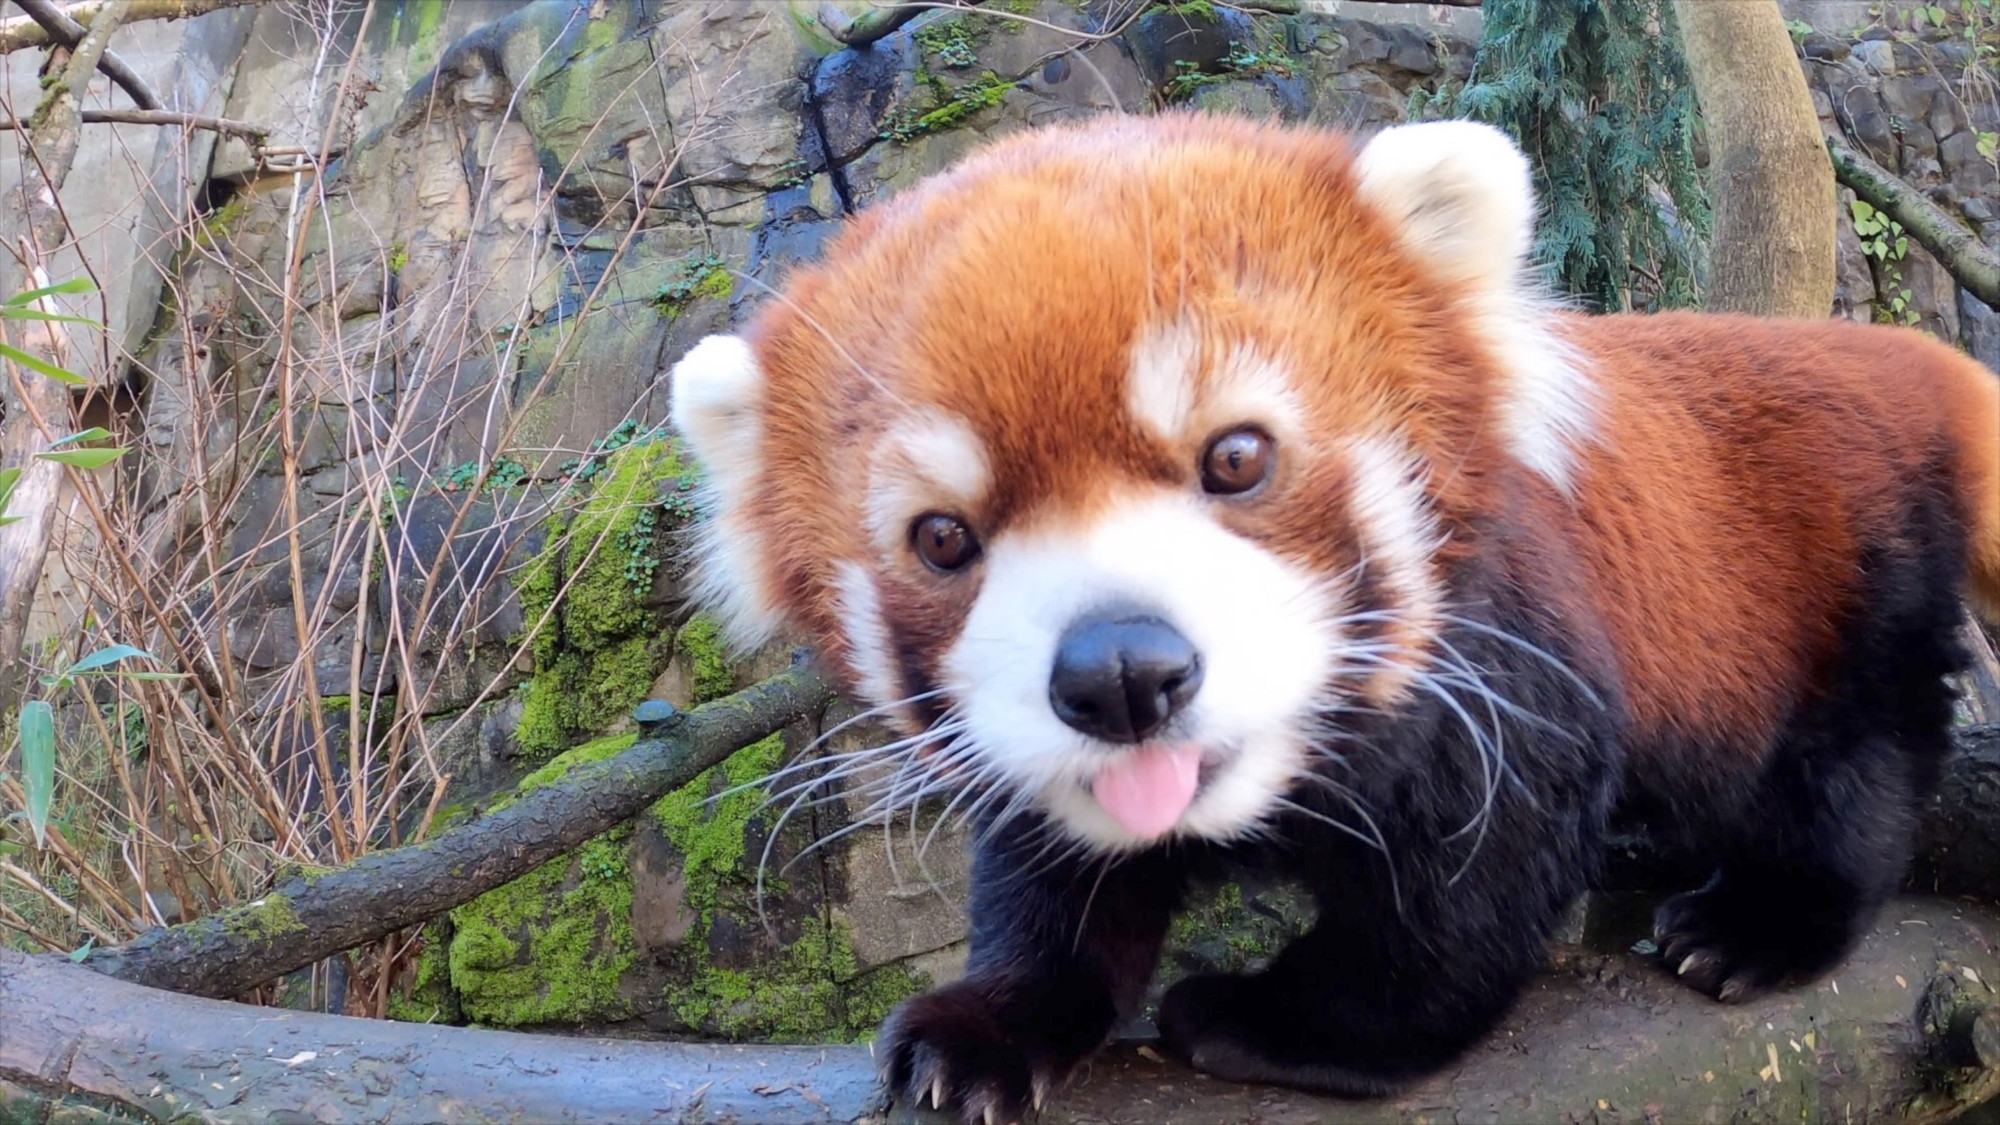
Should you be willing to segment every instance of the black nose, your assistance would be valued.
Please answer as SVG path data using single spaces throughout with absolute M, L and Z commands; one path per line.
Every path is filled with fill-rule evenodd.
M 1078 731 L 1110 742 L 1137 743 L 1153 735 L 1194 697 L 1203 679 L 1200 655 L 1191 642 L 1169 624 L 1156 617 L 1128 613 L 1087 617 L 1072 624 L 1059 641 L 1050 680 L 1050 700 L 1057 716 Z

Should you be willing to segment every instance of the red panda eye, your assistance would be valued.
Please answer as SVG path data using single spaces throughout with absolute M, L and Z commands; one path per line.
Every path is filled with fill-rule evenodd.
M 1232 495 L 1250 491 L 1267 480 L 1275 466 L 1275 450 L 1271 438 L 1261 430 L 1253 427 L 1243 427 L 1223 434 L 1213 440 L 1202 455 L 1201 472 L 1203 488 L 1211 494 Z
M 978 544 L 971 530 L 963 520 L 948 515 L 932 513 L 919 517 L 912 525 L 913 550 L 926 565 L 939 572 L 956 571 L 971 562 L 978 555 Z

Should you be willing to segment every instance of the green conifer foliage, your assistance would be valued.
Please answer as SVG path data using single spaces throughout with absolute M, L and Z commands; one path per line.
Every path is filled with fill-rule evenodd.
M 1536 253 L 1552 289 L 1604 310 L 1690 306 L 1698 302 L 1711 212 L 1691 152 L 1698 105 L 1668 0 L 1484 0 L 1484 34 L 1466 85 L 1412 98 L 1412 117 L 1464 117 L 1495 124 L 1516 138 L 1532 162 L 1540 206 Z

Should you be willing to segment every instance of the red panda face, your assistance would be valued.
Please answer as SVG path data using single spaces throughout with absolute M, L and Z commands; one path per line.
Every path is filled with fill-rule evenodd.
M 674 421 L 707 471 L 698 595 L 740 643 L 755 645 L 783 628 L 806 634 L 857 695 L 910 730 L 910 767 L 975 783 L 999 808 L 1039 810 L 1080 842 L 1110 850 L 1142 847 L 1170 834 L 1226 839 L 1252 833 L 1331 749 L 1344 708 L 1392 706 L 1427 673 L 1455 546 L 1505 461 L 1567 486 L 1574 443 L 1589 435 L 1590 391 L 1517 279 L 1531 221 L 1525 162 L 1499 132 L 1457 121 L 1389 131 L 1355 154 L 1342 137 L 1218 117 L 1113 118 L 1010 138 L 859 219 L 821 264 L 796 276 L 742 336 L 706 339 L 674 369 Z

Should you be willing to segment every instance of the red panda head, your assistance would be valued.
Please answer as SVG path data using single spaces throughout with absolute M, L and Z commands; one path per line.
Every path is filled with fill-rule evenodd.
M 1102 849 L 1136 848 L 1173 833 L 1221 840 L 1254 832 L 1319 753 L 1344 706 L 1392 707 L 1426 666 L 1448 598 L 1445 573 L 1502 474 L 1525 471 L 1566 489 L 1591 422 L 1591 388 L 1521 279 L 1533 212 L 1527 162 L 1500 132 L 1460 121 L 1391 128 L 1356 150 L 1344 136 L 1210 116 L 1114 117 L 1014 136 L 865 214 L 740 335 L 707 338 L 673 369 L 673 421 L 705 468 L 707 506 L 697 594 L 745 646 L 787 630 L 805 634 L 856 695 L 928 740 L 927 767 L 975 779 Z

